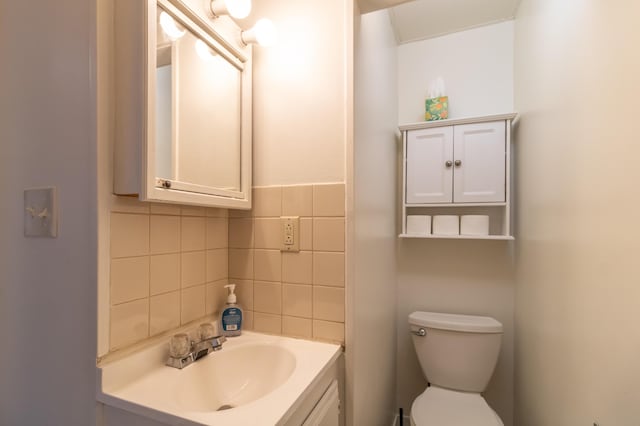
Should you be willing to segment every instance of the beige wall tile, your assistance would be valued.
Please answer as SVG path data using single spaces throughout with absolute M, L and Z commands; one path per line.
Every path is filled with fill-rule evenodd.
M 223 288 L 227 284 L 227 280 L 222 280 L 206 284 L 205 293 L 205 311 L 207 315 L 215 313 L 219 314 L 225 305 L 227 298 L 227 289 Z
M 313 187 L 310 185 L 302 185 L 298 186 L 286 186 L 282 187 L 282 216 L 305 216 L 309 217 L 313 215 Z
M 313 218 L 313 250 L 324 251 L 344 251 L 344 241 L 345 237 L 344 218 L 340 217 L 341 218 Z
M 180 217 L 176 216 L 150 215 L 150 227 L 151 231 L 150 240 L 150 250 L 151 254 L 155 254 L 176 253 L 180 251 Z
M 229 248 L 253 248 L 254 244 L 254 223 L 252 218 L 230 218 L 229 220 L 228 241 Z
M 177 290 L 181 287 L 180 261 L 181 263 L 180 254 L 175 254 L 157 255 L 151 256 L 150 263 L 150 294 L 155 295 Z
M 282 322 L 282 334 L 287 336 L 304 338 L 308 339 L 312 338 L 312 320 L 304 318 L 300 318 L 294 317 L 284 316 Z
M 317 286 L 313 286 L 313 318 L 337 322 L 344 322 L 344 315 L 345 297 L 343 288 Z
M 295 253 L 282 252 L 282 281 L 284 282 L 310 284 L 313 282 L 313 253 L 309 251 L 303 251 Z
M 220 208 L 212 208 L 210 207 L 205 209 L 205 216 L 210 217 L 227 218 L 229 215 L 229 211 L 228 209 Z
M 255 312 L 278 314 L 282 314 L 282 284 L 278 282 L 272 282 L 254 281 L 254 299 L 253 303 Z
M 331 184 L 313 185 L 313 216 L 345 216 L 345 185 L 341 183 L 339 184 Z
M 344 344 L 344 324 L 342 323 L 332 322 L 320 320 L 313 320 L 313 338 L 315 339 L 333 342 L 337 343 Z
M 313 218 L 300 218 L 300 247 L 299 245 L 300 250 L 313 250 L 313 244 L 312 246 L 313 240 L 312 238 L 313 234 Z
M 149 203 L 140 201 L 137 197 L 119 196 L 111 194 L 111 212 L 131 213 L 148 214 L 149 212 Z
M 111 215 L 110 232 L 111 258 L 124 257 L 140 256 L 149 254 L 149 216 L 145 215 L 132 214 L 112 213 Z
M 206 298 L 205 289 L 205 284 L 193 287 L 182 290 L 181 305 L 181 324 L 185 324 L 204 316 L 206 312 L 205 307 Z
M 282 245 L 282 235 L 281 237 L 282 227 L 279 218 L 256 218 L 254 221 L 254 247 L 258 249 L 280 249 Z
M 180 325 L 180 291 L 175 291 L 159 295 L 150 297 L 150 335 L 152 336 L 177 327 Z
M 282 187 L 277 186 L 275 187 L 271 187 L 253 188 L 253 217 L 277 217 L 281 216 L 282 207 Z
M 168 215 L 172 215 L 179 216 L 181 213 L 181 209 L 179 205 L 168 204 L 158 203 L 152 203 L 150 206 L 150 210 L 151 214 Z
M 238 304 L 240 304 L 243 309 L 250 310 L 254 310 L 254 284 L 253 280 L 235 280 L 232 282 L 236 284 L 236 291 Z
M 229 260 L 228 264 L 229 272 L 228 274 L 229 278 L 240 279 L 253 279 L 254 250 L 248 249 L 229 249 Z
M 343 252 L 313 252 L 313 284 L 331 286 L 338 286 L 343 287 L 345 282 L 345 256 Z
M 273 281 L 281 281 L 281 252 L 278 250 L 254 250 L 254 274 L 253 276 L 254 280 Z
M 142 298 L 149 296 L 149 256 L 113 259 L 111 263 L 110 277 L 111 283 L 111 304 L 113 305 Z
M 252 311 L 246 310 L 244 311 L 243 312 L 243 324 L 242 328 L 245 330 L 252 330 L 255 328 L 253 327 L 254 321 L 254 312 Z
M 110 314 L 110 349 L 113 350 L 144 339 L 148 337 L 149 333 L 149 299 L 142 299 L 117 305 L 111 307 Z
M 184 288 L 204 284 L 206 280 L 206 252 L 204 251 L 181 253 L 181 287 Z
M 181 251 L 189 251 L 204 250 L 206 247 L 205 241 L 206 237 L 206 232 L 205 217 L 181 217 Z
M 188 206 L 184 205 L 182 206 L 181 207 L 181 215 L 186 216 L 205 216 L 205 209 L 204 207 L 192 206 Z
M 211 217 L 206 219 L 206 248 L 209 249 L 228 248 L 228 219 L 226 218 Z
M 264 313 L 254 312 L 253 317 L 253 329 L 254 331 L 280 335 L 282 331 L 282 318 L 280 315 L 276 315 Z
M 225 279 L 229 276 L 229 258 L 227 249 L 216 249 L 214 250 L 207 250 L 206 255 L 206 281 L 209 282 Z
M 308 285 L 286 284 L 282 284 L 282 311 L 283 315 L 287 315 L 300 317 L 311 318 L 312 316 L 312 300 L 313 295 L 312 290 L 312 286 Z
M 228 217 L 231 218 L 248 218 L 253 216 L 253 211 L 251 210 L 247 210 L 229 209 L 228 212 Z

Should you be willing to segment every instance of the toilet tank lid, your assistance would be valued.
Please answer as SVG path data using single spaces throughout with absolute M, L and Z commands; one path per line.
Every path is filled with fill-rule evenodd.
M 503 329 L 502 324 L 493 318 L 490 317 L 428 312 L 422 312 L 419 311 L 409 314 L 409 324 L 430 328 L 455 331 L 482 333 L 502 333 Z

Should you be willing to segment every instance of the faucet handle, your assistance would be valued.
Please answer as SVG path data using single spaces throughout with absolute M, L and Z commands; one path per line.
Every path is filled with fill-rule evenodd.
M 198 333 L 199 341 L 201 342 L 205 340 L 217 337 L 216 331 L 214 326 L 210 323 L 202 323 L 198 328 Z
M 169 353 L 170 357 L 175 358 L 181 358 L 185 357 L 190 353 L 191 349 L 191 341 L 187 333 L 180 333 L 175 335 L 170 339 L 169 346 Z

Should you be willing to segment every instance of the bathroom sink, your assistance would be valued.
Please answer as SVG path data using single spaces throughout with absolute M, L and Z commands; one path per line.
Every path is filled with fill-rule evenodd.
M 319 387 L 324 392 L 330 381 L 330 376 L 335 375 L 337 360 L 342 350 L 337 345 L 248 332 L 239 337 L 229 338 L 220 351 L 213 352 L 181 370 L 165 365 L 168 352 L 167 341 L 159 342 L 145 349 L 107 361 L 97 367 L 98 379 L 97 399 L 108 407 L 112 407 L 167 424 L 194 425 L 279 425 L 302 424 L 297 417 L 311 396 Z
M 179 405 L 188 411 L 215 411 L 234 408 L 253 401 L 271 392 L 283 384 L 293 373 L 296 363 L 294 355 L 285 348 L 263 344 L 250 344 L 213 353 L 184 369 L 177 379 L 176 385 L 168 395 L 178 401 Z

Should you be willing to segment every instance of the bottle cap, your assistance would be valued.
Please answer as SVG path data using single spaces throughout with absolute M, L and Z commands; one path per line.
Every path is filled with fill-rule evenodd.
M 228 289 L 228 292 L 227 303 L 231 304 L 235 304 L 237 299 L 236 295 L 235 294 L 235 290 L 236 284 L 229 284 L 224 286 L 224 287 Z

